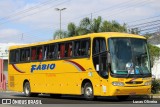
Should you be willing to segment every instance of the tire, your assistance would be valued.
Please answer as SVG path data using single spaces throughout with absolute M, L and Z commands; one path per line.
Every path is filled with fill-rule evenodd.
M 83 93 L 84 91 L 84 97 L 85 99 L 90 101 L 93 100 L 94 100 L 94 94 L 92 84 L 90 82 L 86 82 L 88 83 L 85 83 Z
M 23 87 L 23 91 L 26 97 L 34 97 L 38 96 L 38 93 L 31 93 L 30 83 L 29 82 L 25 82 L 24 86 Z
M 126 95 L 122 96 L 117 96 L 117 99 L 120 101 L 124 101 L 128 99 L 129 97 L 129 95 Z

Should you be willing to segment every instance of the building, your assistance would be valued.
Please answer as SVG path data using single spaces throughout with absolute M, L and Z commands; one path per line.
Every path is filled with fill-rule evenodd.
M 160 57 L 158 58 L 157 59 L 154 63 L 152 68 L 152 72 L 153 78 L 160 79 Z M 155 45 L 160 48 L 160 44 L 159 45 Z
M 20 45 L 21 44 L 9 43 L 0 43 L 0 59 L 3 59 L 3 70 L 7 80 L 8 82 L 8 61 L 9 51 L 8 50 L 10 46 L 16 45 Z

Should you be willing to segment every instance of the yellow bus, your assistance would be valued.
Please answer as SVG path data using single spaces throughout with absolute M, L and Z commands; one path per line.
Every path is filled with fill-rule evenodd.
M 97 96 L 116 96 L 121 100 L 125 100 L 128 96 L 133 95 L 145 95 L 151 93 L 151 71 L 149 54 L 145 37 L 142 36 L 124 33 L 108 32 L 103 33 L 95 33 L 67 38 L 57 40 L 53 40 L 26 45 L 18 46 L 14 46 L 10 47 L 9 51 L 8 78 L 8 83 L 9 89 L 15 91 L 24 92 L 27 97 L 36 96 L 40 93 L 44 93 L 49 94 L 52 96 L 59 96 L 63 94 L 78 95 L 83 95 L 87 100 L 91 100 Z

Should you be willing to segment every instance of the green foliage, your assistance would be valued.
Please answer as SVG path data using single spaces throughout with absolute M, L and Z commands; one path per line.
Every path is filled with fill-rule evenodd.
M 60 30 L 62 31 L 58 30 L 54 33 L 54 39 L 59 39 L 68 37 L 67 33 L 68 32 L 64 31 Z
M 154 94 L 158 93 L 159 90 L 160 92 L 160 82 L 157 80 L 153 80 L 152 83 L 152 87 L 151 92 Z
M 133 28 L 128 31 L 132 34 L 139 34 L 140 32 L 141 31 L 137 28 Z
M 151 58 L 151 63 L 153 64 L 156 58 L 160 57 L 160 48 L 156 46 L 154 46 L 150 44 L 148 44 L 150 56 Z
M 68 37 L 69 37 L 73 36 L 77 34 L 77 29 L 75 24 L 73 23 L 69 23 L 68 26 Z
M 68 28 L 67 30 L 69 31 L 64 32 L 66 31 L 56 31 L 54 35 L 59 36 L 61 36 L 57 38 L 70 37 L 77 35 L 78 37 L 78 35 L 82 35 L 90 33 L 105 32 L 127 32 L 126 24 L 120 25 L 118 22 L 114 21 L 108 21 L 106 20 L 102 21 L 102 18 L 99 16 L 98 18 L 94 18 L 92 21 L 91 19 L 87 17 L 82 19 L 77 27 L 73 22 L 72 24 L 72 22 L 68 24 Z

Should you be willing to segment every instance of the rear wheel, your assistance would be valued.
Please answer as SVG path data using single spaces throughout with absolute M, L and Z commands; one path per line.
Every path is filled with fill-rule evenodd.
M 91 83 L 90 82 L 86 82 L 88 83 L 85 83 L 84 88 L 84 98 L 87 100 L 93 100 L 94 98 L 93 88 Z
M 23 90 L 26 97 L 35 97 L 39 94 L 37 93 L 31 93 L 30 83 L 29 82 L 25 82 L 24 87 L 23 85 Z

